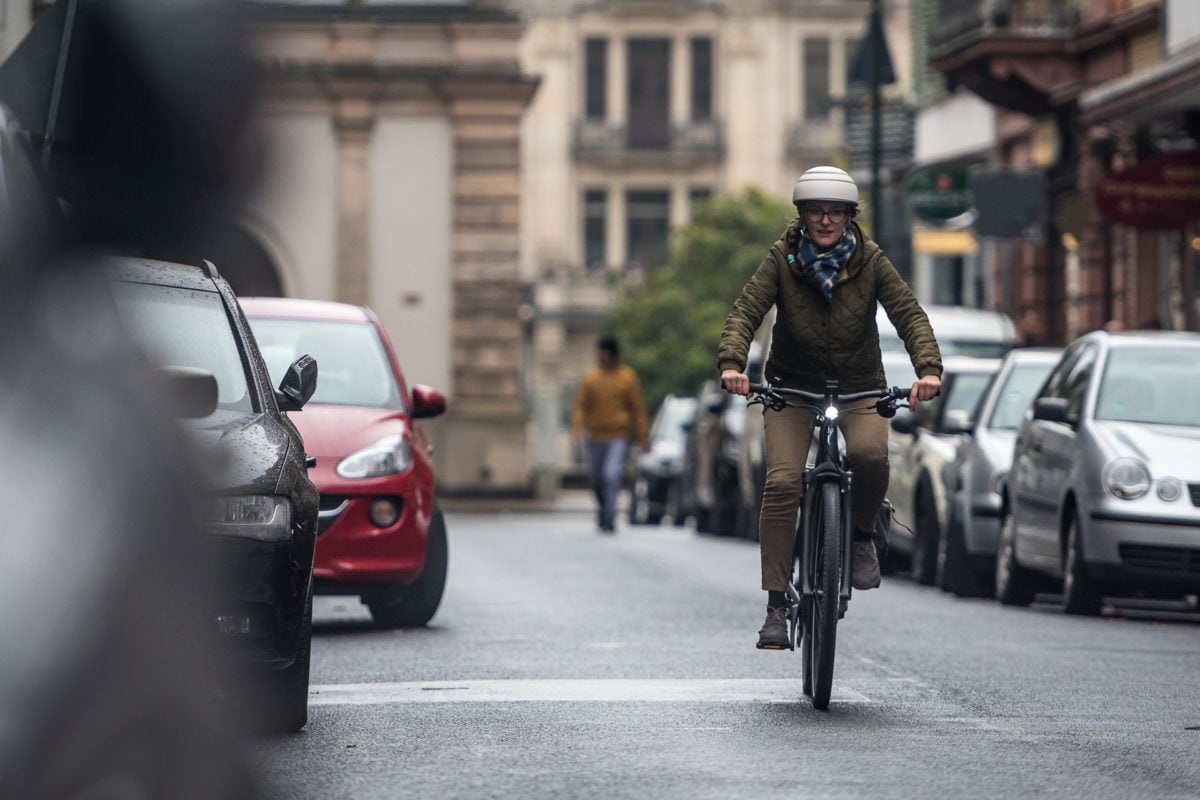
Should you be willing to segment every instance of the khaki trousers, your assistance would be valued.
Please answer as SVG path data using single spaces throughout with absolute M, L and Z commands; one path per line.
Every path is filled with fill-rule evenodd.
M 760 542 L 762 589 L 770 591 L 784 591 L 791 580 L 800 500 L 803 486 L 802 479 L 812 438 L 814 414 L 810 409 L 788 407 L 780 411 L 763 408 L 766 475 L 760 515 Z M 850 404 L 840 410 L 840 435 L 846 447 L 847 467 L 854 473 L 853 494 L 853 513 L 855 526 L 862 531 L 873 531 L 889 480 L 887 420 L 874 411 L 875 400 L 869 399 Z

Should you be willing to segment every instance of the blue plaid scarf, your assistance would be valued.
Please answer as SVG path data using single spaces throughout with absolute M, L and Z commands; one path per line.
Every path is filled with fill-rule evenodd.
M 832 288 L 845 278 L 845 268 L 857 248 L 857 240 L 848 225 L 840 239 L 830 250 L 818 253 L 812 241 L 804 235 L 798 249 L 798 254 L 788 254 L 789 264 L 795 264 L 799 256 L 799 267 L 802 278 L 814 288 L 819 289 L 827 301 L 832 303 Z

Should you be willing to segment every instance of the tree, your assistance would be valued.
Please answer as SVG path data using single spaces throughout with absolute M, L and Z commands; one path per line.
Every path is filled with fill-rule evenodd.
M 690 224 L 675 233 L 666 261 L 649 269 L 641 285 L 627 288 L 612 309 L 606 328 L 621 339 L 623 360 L 636 370 L 642 381 L 648 408 L 654 410 L 667 394 L 693 395 L 705 379 L 716 377 L 716 353 L 724 322 L 738 294 L 795 213 L 791 206 L 759 189 L 749 188 L 737 196 L 716 195 L 699 204 Z

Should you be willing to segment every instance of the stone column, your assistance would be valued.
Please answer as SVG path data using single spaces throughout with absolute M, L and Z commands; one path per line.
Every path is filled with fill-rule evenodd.
M 337 143 L 337 210 L 336 273 L 337 299 L 343 302 L 369 305 L 369 268 L 370 262 L 369 231 L 369 211 L 371 203 L 371 189 L 369 167 L 371 135 L 375 120 L 374 104 L 365 98 L 356 99 L 343 98 L 335 100 L 333 124 Z
M 454 367 L 452 401 L 445 425 L 439 481 L 446 491 L 514 493 L 530 491 L 531 454 L 528 441 L 524 378 L 524 324 L 518 313 L 526 298 L 519 270 L 520 125 L 523 110 L 533 90 L 531 83 L 514 79 L 506 83 L 464 79 L 444 86 L 453 127 L 454 140 L 452 353 Z

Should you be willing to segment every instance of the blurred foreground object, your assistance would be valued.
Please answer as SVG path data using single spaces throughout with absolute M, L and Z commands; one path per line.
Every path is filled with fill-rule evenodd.
M 99 267 L 104 252 L 194 253 L 211 231 L 218 230 L 241 196 L 237 150 L 246 126 L 251 82 L 239 70 L 237 31 L 221 3 L 64 0 L 48 11 L 0 70 L 0 102 L 18 112 L 0 114 L 0 367 L 7 378 L 0 399 L 0 497 L 9 513 L 0 546 L 0 597 L 9 611 L 0 622 L 0 636 L 9 644 L 0 660 L 0 797 L 49 799 L 78 797 L 239 798 L 254 796 L 254 782 L 235 739 L 218 725 L 204 688 L 215 677 L 197 644 L 204 621 L 195 602 L 212 583 L 201 545 L 195 488 L 208 480 L 176 426 L 159 378 L 125 340 Z

